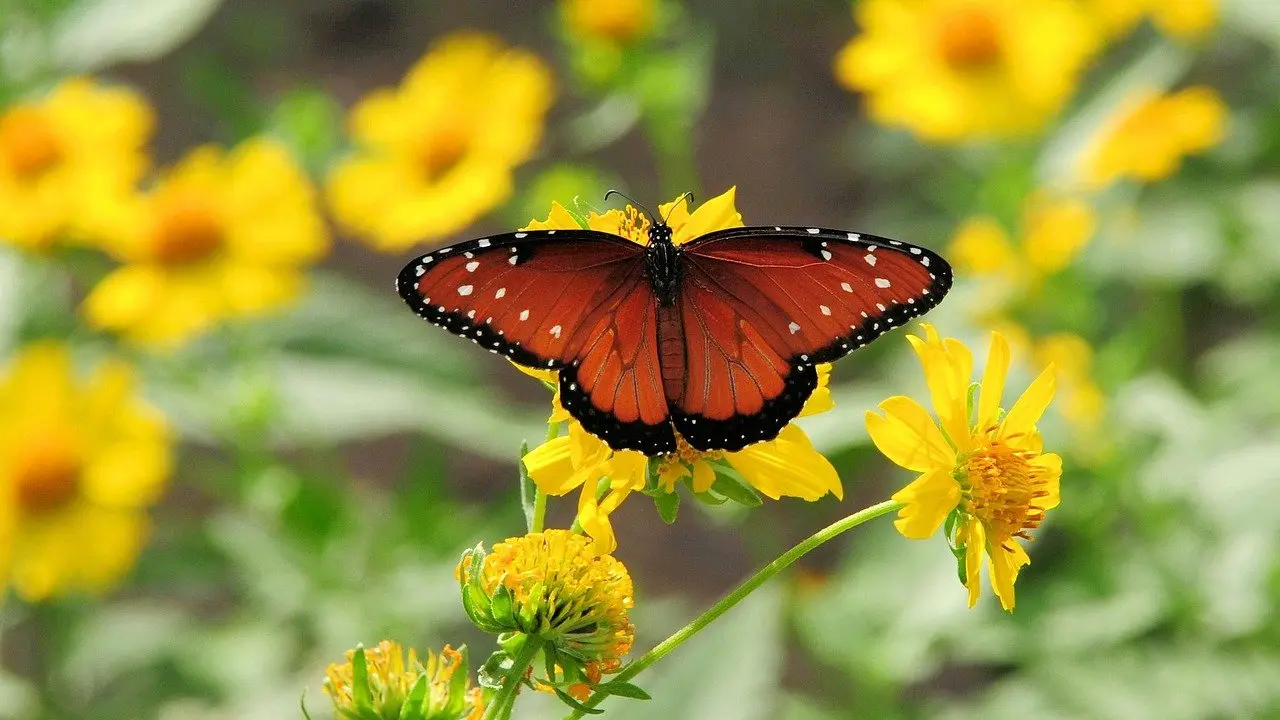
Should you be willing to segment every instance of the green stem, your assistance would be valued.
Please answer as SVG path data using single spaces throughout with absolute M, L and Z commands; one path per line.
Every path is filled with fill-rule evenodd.
M 755 590 L 809 552 L 850 529 L 876 518 L 896 511 L 903 507 L 903 503 L 887 500 L 852 514 L 820 530 L 798 544 L 758 571 L 701 615 L 660 643 L 643 656 L 623 669 L 612 681 L 626 682 L 665 656 L 713 622 Z M 595 694 L 583 704 L 588 709 L 593 708 L 608 695 Z M 577 710 L 565 719 L 576 720 L 584 716 L 585 711 Z
M 515 658 L 512 666 L 504 681 L 502 686 L 492 699 L 483 716 L 482 720 L 509 720 L 514 704 L 516 694 L 523 681 L 525 674 L 541 647 L 540 643 L 532 638 L 526 637 L 525 642 L 519 653 Z

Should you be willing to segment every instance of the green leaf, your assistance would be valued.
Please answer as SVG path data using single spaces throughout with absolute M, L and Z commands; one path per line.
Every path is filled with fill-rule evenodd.
M 519 454 L 519 459 L 517 463 L 519 476 L 519 489 L 522 509 L 526 520 L 527 531 L 532 533 L 534 522 L 537 488 L 528 472 L 523 460 L 529 452 L 528 440 L 522 441 Z
M 669 525 L 674 524 L 676 520 L 681 500 L 680 495 L 676 492 L 655 494 L 653 497 L 655 507 L 663 522 Z
M 757 507 L 763 505 L 763 500 L 737 471 L 725 465 L 716 465 L 716 479 L 710 489 L 732 501 L 747 507 Z
M 645 690 L 629 682 L 613 681 L 607 683 L 599 684 L 592 689 L 596 692 L 601 692 L 611 695 L 643 700 L 651 700 L 652 698 Z

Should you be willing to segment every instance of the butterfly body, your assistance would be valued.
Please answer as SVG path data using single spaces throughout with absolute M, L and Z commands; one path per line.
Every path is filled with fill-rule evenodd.
M 576 420 L 615 450 L 637 450 L 653 456 L 677 450 L 677 433 L 696 450 L 734 450 L 774 437 L 798 414 L 818 384 L 816 364 L 835 360 L 936 305 L 952 285 L 948 263 L 927 249 L 870 235 L 815 228 L 747 227 L 716 231 L 677 246 L 667 224 L 652 223 L 645 246 L 616 235 L 588 230 L 532 230 L 473 240 L 427 254 L 408 264 L 398 277 L 398 290 L 410 307 L 427 320 L 522 365 L 558 370 L 561 403 Z

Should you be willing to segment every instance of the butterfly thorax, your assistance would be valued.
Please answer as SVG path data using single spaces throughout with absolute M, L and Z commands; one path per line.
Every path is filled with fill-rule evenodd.
M 681 272 L 680 249 L 674 245 L 672 229 L 664 223 L 653 223 L 649 230 L 649 242 L 646 252 L 646 275 L 661 306 L 669 306 L 674 304 L 678 294 Z

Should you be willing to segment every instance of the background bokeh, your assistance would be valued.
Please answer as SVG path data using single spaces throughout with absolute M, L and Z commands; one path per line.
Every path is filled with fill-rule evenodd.
M 462 548 L 523 533 L 515 464 L 520 444 L 546 435 L 547 392 L 503 362 L 422 323 L 394 295 L 390 281 L 414 250 L 514 228 L 546 215 L 552 202 L 604 209 L 603 191 L 617 186 L 651 207 L 691 189 L 701 201 L 733 187 L 745 222 L 849 227 L 931 246 L 956 264 L 959 284 L 930 322 L 981 352 L 991 328 L 1011 338 L 1016 389 L 1054 361 L 1060 392 L 1043 425 L 1047 449 L 1063 454 L 1062 504 L 1037 534 L 1011 615 L 990 598 L 969 611 L 946 543 L 905 541 L 885 519 L 826 546 L 639 679 L 654 701 L 610 700 L 608 717 L 769 718 L 1280 718 L 1280 378 L 1280 72 L 1280 6 L 1270 0 L 911 0 L 493 2 L 335 0 L 2 0 L 0 7 L 0 558 L 9 590 L 0 611 L 0 718 L 297 718 L 300 695 L 323 717 L 322 670 L 350 647 L 388 637 L 422 648 L 466 641 L 481 658 L 492 642 L 465 624 L 452 571 Z M 800 422 L 842 475 L 846 498 L 707 507 L 689 501 L 671 526 L 640 496 L 613 515 L 621 558 L 635 577 L 637 648 L 644 651 L 763 563 L 822 525 L 887 496 L 911 479 L 873 451 L 862 414 L 890 394 L 922 395 L 919 367 L 898 333 L 835 366 L 835 410 Z M 563 717 L 549 695 L 521 702 L 518 717 Z M 551 525 L 572 523 L 573 500 L 551 500 Z

